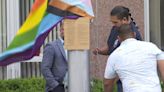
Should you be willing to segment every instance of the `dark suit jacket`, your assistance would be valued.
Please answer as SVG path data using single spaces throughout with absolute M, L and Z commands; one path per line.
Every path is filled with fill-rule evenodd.
M 41 70 L 44 77 L 46 81 L 46 92 L 47 92 L 53 89 L 59 85 L 60 84 L 62 84 L 63 80 L 65 75 L 68 70 L 68 64 L 66 59 L 66 55 L 62 44 L 61 40 L 58 39 L 55 41 L 47 44 L 44 50 L 43 55 L 43 59 L 41 65 Z

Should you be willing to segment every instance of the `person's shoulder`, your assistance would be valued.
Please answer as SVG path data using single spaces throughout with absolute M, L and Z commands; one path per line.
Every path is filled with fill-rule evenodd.
M 112 33 L 112 31 L 116 31 L 117 29 L 117 27 L 116 26 L 112 26 L 111 31 Z
M 144 41 L 136 40 L 142 44 L 149 45 L 156 45 L 154 43 L 146 41 Z
M 108 61 L 113 64 L 117 62 L 115 61 L 120 61 L 121 57 L 122 57 L 119 52 L 120 48 L 119 50 L 119 46 L 115 51 L 112 52 L 108 58 Z
M 146 48 L 156 48 L 157 46 L 157 45 L 151 42 L 143 41 L 139 41 L 138 39 L 138 42 L 140 42 L 140 45 L 145 47 Z
M 121 52 L 123 51 L 123 47 L 121 46 L 120 46 L 114 50 L 111 54 L 110 56 L 113 58 L 114 57 L 116 57 L 120 56 Z
M 131 20 L 130 24 L 132 28 L 137 28 L 138 30 L 138 27 L 136 23 L 132 21 Z
M 148 46 L 151 46 L 151 48 L 157 48 L 159 47 L 155 44 L 151 42 L 146 42 L 150 45 Z
M 60 40 L 58 39 L 55 40 L 51 42 L 49 42 L 45 45 L 54 45 L 52 46 L 56 45 L 58 45 L 56 44 L 60 42 Z
M 139 31 L 139 29 L 137 25 L 133 22 L 130 22 L 130 26 L 131 26 L 133 32 L 135 32 Z

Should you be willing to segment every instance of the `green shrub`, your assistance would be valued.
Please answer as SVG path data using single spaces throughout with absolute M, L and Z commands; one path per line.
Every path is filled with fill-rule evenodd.
M 98 79 L 93 79 L 91 82 L 91 92 L 104 92 L 103 85 L 103 81 Z M 114 92 L 117 92 L 117 88 L 118 87 L 114 86 Z
M 27 79 L 18 79 L 4 80 L 0 80 L 0 92 L 44 92 L 45 88 L 45 80 L 42 78 L 29 78 Z M 102 81 L 94 79 L 92 82 L 91 91 L 92 92 L 103 92 Z
M 93 79 L 91 82 L 91 92 L 104 92 L 103 85 L 101 80 Z
M 0 92 L 44 92 L 45 88 L 45 80 L 42 78 L 30 78 L 28 79 L 20 79 L 4 80 L 0 80 Z M 102 81 L 97 79 L 93 79 L 91 82 L 91 92 L 104 92 L 103 86 L 103 82 Z M 115 85 L 114 88 L 114 92 L 118 92 L 117 91 L 116 89 L 117 89 Z M 164 84 L 162 82 L 161 84 L 162 88 L 164 88 Z
M 45 86 L 45 80 L 44 82 L 43 78 L 30 78 L 28 79 L 19 79 L 5 80 L 1 80 L 0 83 L 0 92 L 44 92 Z

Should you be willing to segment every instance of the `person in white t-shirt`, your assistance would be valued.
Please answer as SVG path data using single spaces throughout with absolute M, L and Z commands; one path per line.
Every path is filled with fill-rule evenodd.
M 126 92 L 161 92 L 161 89 L 160 80 L 158 76 L 157 70 L 159 69 L 159 72 L 161 76 L 161 79 L 164 80 L 164 52 L 161 51 L 155 44 L 148 42 L 136 40 L 134 37 L 135 37 L 135 33 L 132 32 L 129 24 L 123 24 L 118 30 L 118 37 L 120 42 L 121 40 L 121 45 L 110 55 L 107 61 L 107 63 L 104 76 L 104 84 L 105 92 L 112 92 L 114 83 L 114 79 L 117 77 L 119 77 L 123 84 L 123 91 Z

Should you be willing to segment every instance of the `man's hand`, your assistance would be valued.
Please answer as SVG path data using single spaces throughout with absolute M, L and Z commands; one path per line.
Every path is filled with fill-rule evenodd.
M 95 55 L 99 54 L 100 50 L 99 48 L 94 48 L 96 49 L 93 49 L 92 53 Z
M 101 48 L 96 48 L 91 52 L 95 55 L 99 54 L 104 55 L 109 55 L 109 48 L 107 44 L 106 46 L 105 46 Z

